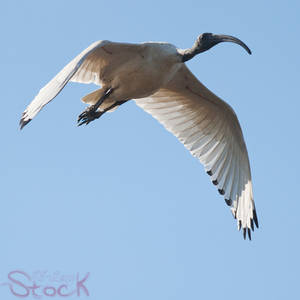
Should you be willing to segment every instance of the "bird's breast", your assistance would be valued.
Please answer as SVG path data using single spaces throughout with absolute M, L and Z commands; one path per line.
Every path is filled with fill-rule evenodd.
M 118 87 L 118 100 L 122 100 L 142 98 L 150 96 L 162 87 L 173 78 L 174 75 L 180 67 L 180 63 L 171 56 L 166 54 L 162 55 L 154 51 L 141 51 L 136 57 L 135 59 L 127 61 L 127 62 L 121 65 L 116 69 L 115 74 L 112 74 L 112 82 L 114 86 Z

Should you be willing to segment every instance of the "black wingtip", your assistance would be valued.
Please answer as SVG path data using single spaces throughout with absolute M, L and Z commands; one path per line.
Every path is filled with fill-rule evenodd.
M 239 220 L 238 227 L 239 232 L 240 231 L 242 223 L 241 224 L 241 220 Z
M 254 231 L 254 225 L 253 220 L 252 218 L 250 222 L 252 231 Z
M 245 241 L 248 235 L 249 240 L 251 241 L 252 240 L 251 236 L 251 232 L 250 228 L 244 227 L 243 228 L 243 237 Z
M 222 189 L 218 189 L 218 192 L 222 195 L 226 194 L 224 193 L 226 192 Z
M 226 204 L 229 206 L 233 205 L 232 204 L 232 200 L 230 199 L 225 199 Z
M 20 123 L 19 121 L 20 129 L 21 131 L 24 127 L 25 126 L 33 119 L 29 119 L 25 120 L 24 118 L 21 118 Z
M 258 229 L 259 227 L 258 220 L 255 208 L 253 211 L 253 219 L 255 224 Z

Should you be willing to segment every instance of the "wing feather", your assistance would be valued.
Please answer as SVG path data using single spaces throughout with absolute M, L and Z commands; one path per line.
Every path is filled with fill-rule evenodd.
M 202 85 L 188 69 L 184 64 L 169 83 L 150 97 L 135 100 L 138 105 L 164 125 L 166 129 L 173 133 L 185 146 L 189 150 L 193 156 L 197 157 L 204 166 L 206 171 L 211 177 L 212 181 L 217 187 L 219 191 L 224 197 L 226 202 L 231 208 L 233 215 L 237 220 L 238 226 L 243 228 L 244 237 L 248 231 L 249 238 L 251 239 L 250 229 L 254 230 L 253 221 L 258 226 L 254 202 L 252 194 L 252 182 L 248 155 L 242 132 L 237 118 L 232 108 Z
M 37 95 L 33 100 L 27 107 L 23 114 L 20 122 L 21 128 L 22 128 L 37 115 L 38 112 L 48 103 L 57 96 L 64 87 L 71 79 L 77 71 L 81 72 L 80 67 L 84 62 L 91 52 L 107 43 L 109 41 L 99 41 L 94 43 L 82 52 L 68 64 L 47 84 L 41 89 Z M 91 74 L 89 78 L 92 78 Z
M 68 64 L 47 84 L 42 88 L 23 113 L 20 122 L 21 129 L 36 116 L 39 111 L 48 103 L 55 98 L 69 81 L 90 84 L 88 83 L 93 83 L 97 85 L 101 85 L 100 75 L 103 67 L 108 66 L 110 70 L 115 70 L 116 67 L 134 57 L 139 49 L 140 45 L 136 44 L 116 43 L 105 40 L 101 41 L 98 41 L 92 44 L 83 51 Z

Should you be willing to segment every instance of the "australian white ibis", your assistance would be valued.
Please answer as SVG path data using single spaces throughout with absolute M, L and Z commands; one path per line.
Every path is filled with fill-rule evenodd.
M 96 119 L 106 112 L 110 112 L 129 100 L 134 99 L 137 105 L 149 113 L 160 122 L 181 141 L 193 156 L 197 157 L 204 166 L 214 185 L 216 185 L 220 194 L 224 196 L 227 205 L 231 207 L 232 215 L 237 219 L 238 229 L 243 228 L 243 235 L 251 238 L 251 229 L 254 230 L 254 223 L 258 228 L 258 223 L 252 191 L 252 182 L 248 155 L 241 128 L 235 113 L 231 107 L 215 95 L 197 80 L 184 63 L 196 55 L 207 50 L 221 42 L 232 42 L 241 46 L 251 55 L 250 49 L 240 40 L 232 36 L 203 33 L 196 40 L 192 48 L 188 49 L 178 49 L 173 44 L 158 42 L 150 42 L 135 44 L 111 42 L 106 40 L 95 42 L 82 52 L 67 65 L 45 86 L 41 90 L 23 113 L 20 123 L 21 128 L 31 121 L 46 104 L 56 97 L 69 81 L 84 83 L 93 83 L 102 87 L 81 99 L 90 106 L 78 116 L 78 125 L 87 124 Z

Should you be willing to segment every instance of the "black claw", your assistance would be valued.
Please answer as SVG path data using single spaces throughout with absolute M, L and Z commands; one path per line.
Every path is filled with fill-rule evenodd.
M 211 170 L 210 170 L 206 172 L 209 176 L 212 176 L 213 174 Z
M 215 180 L 214 180 L 211 182 L 215 185 L 219 184 L 218 183 L 217 179 Z
M 238 230 L 240 231 L 242 223 L 241 224 L 241 220 L 239 220 Z
M 84 124 L 87 125 L 91 122 L 87 119 L 82 119 L 82 121 L 80 122 L 78 122 L 77 126 L 80 126 Z
M 77 119 L 78 126 L 80 126 L 84 124 L 88 125 L 90 122 L 100 117 L 103 113 L 103 112 L 94 111 L 92 106 L 91 106 L 79 115 L 78 120 Z
M 245 241 L 246 238 L 246 228 L 243 228 L 243 237 Z
M 84 117 L 84 112 L 82 113 L 78 116 L 78 120 L 79 120 Z
M 85 117 L 79 119 L 78 119 L 77 123 L 78 121 L 78 126 L 80 126 L 84 124 L 86 124 L 86 126 L 89 122 L 89 120 Z
M 226 194 L 224 193 L 226 192 L 222 189 L 218 189 L 218 192 L 222 195 Z

